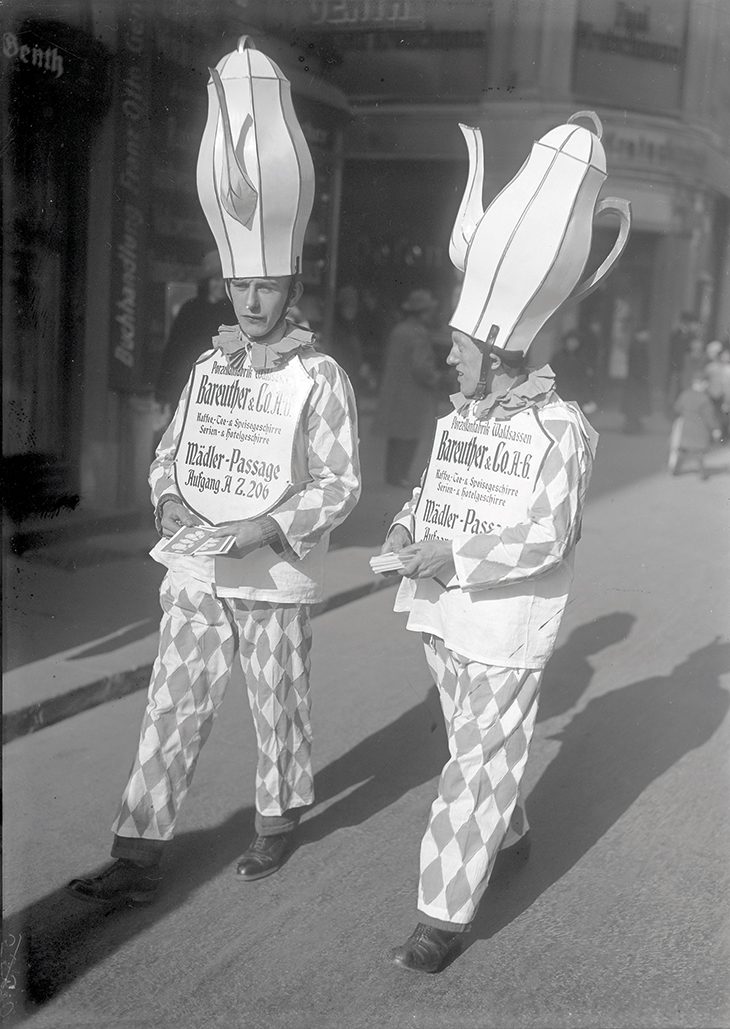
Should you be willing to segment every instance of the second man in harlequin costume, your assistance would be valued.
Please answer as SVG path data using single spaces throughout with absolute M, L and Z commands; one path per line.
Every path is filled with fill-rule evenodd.
M 113 826 L 112 865 L 98 876 L 71 881 L 68 888 L 79 899 L 103 904 L 144 903 L 152 899 L 160 882 L 160 859 L 174 834 L 181 806 L 236 662 L 242 665 L 257 741 L 255 837 L 235 868 L 239 880 L 254 881 L 275 872 L 291 853 L 300 812 L 313 802 L 309 679 L 311 633 L 307 606 L 322 598 L 324 560 L 331 531 L 355 507 L 360 491 L 356 412 L 351 384 L 336 362 L 315 350 L 313 336 L 287 321 L 287 310 L 299 300 L 302 245 L 315 189 L 312 160 L 291 103 L 290 85 L 277 67 L 244 37 L 210 74 L 208 118 L 198 160 L 198 192 L 220 253 L 223 275 L 239 324 L 220 328 L 210 350 L 198 359 L 152 464 L 150 481 L 161 540 L 152 553 L 168 569 L 161 588 L 162 619 L 159 644 L 135 761 Z M 234 541 L 225 555 L 190 553 L 170 539 L 188 526 L 215 526 L 209 546 Z
M 438 420 L 431 457 L 420 487 L 394 520 L 383 547 L 379 570 L 398 571 L 403 577 L 394 609 L 408 613 L 407 629 L 422 634 L 426 659 L 439 691 L 450 751 L 421 844 L 416 929 L 391 955 L 397 967 L 420 972 L 439 973 L 459 949 L 475 917 L 500 849 L 527 850 L 528 824 L 519 790 L 535 724 L 541 676 L 552 652 L 571 586 L 574 556 L 598 438 L 576 404 L 563 402 L 555 391 L 552 369 L 530 367 L 526 353 L 537 330 L 576 286 L 588 254 L 595 200 L 606 175 L 600 136 L 572 123 L 554 130 L 536 144 L 528 163 L 485 213 L 481 207 L 483 157 L 479 132 L 462 126 L 470 151 L 471 174 L 451 239 L 451 259 L 465 275 L 458 304 L 451 321 L 453 345 L 446 362 L 457 371 L 461 392 L 452 397 L 454 412 Z M 620 253 L 628 233 L 629 211 L 624 201 L 613 201 L 613 209 L 621 212 L 621 230 L 610 261 L 593 276 L 594 285 Z

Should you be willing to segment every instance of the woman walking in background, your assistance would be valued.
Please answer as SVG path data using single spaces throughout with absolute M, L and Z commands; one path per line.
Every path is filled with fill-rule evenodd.
M 699 472 L 702 479 L 707 479 L 708 473 L 703 459 L 713 439 L 719 439 L 720 430 L 713 405 L 707 394 L 708 384 L 707 378 L 701 373 L 695 375 L 690 387 L 681 392 L 675 404 L 675 412 L 677 416 L 672 427 L 670 442 L 669 471 L 673 475 L 678 475 L 684 458 L 689 455 L 697 459 Z

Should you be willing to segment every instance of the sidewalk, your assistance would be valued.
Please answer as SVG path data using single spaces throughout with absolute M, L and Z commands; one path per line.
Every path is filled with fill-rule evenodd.
M 159 615 L 158 589 L 165 570 L 147 555 L 158 537 L 151 526 L 69 539 L 4 558 L 5 614 L 3 739 L 4 743 L 100 704 L 146 687 L 157 647 Z M 349 519 L 333 533 L 331 549 L 327 557 L 325 600 L 313 609 L 314 617 L 383 588 L 395 588 L 395 581 L 373 576 L 367 561 L 378 550 L 388 524 L 407 496 L 407 491 L 382 485 L 384 441 L 370 432 L 371 416 L 364 416 L 361 426 L 364 489 L 361 501 Z M 643 436 L 623 437 L 618 417 L 606 412 L 593 419 L 602 436 L 590 499 L 661 470 L 665 466 L 667 429 L 659 420 Z M 428 441 L 424 441 L 413 468 L 422 466 L 427 458 Z
M 61 543 L 29 552 L 20 558 L 5 557 L 5 615 L 3 743 L 98 705 L 146 687 L 157 650 L 159 616 L 158 587 L 166 570 L 147 555 L 157 539 L 154 529 L 95 536 L 82 542 Z M 368 562 L 379 546 L 333 546 L 326 558 L 325 599 L 312 608 L 312 618 L 381 589 L 394 587 L 394 581 L 373 575 Z M 405 491 L 393 498 L 372 491 L 363 503 L 372 510 L 397 509 Z

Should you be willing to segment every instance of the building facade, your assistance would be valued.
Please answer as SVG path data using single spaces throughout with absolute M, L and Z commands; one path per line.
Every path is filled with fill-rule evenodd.
M 4 511 L 11 534 L 52 515 L 113 517 L 117 512 L 149 511 L 147 475 L 161 416 L 152 394 L 166 337 L 179 302 L 196 293 L 202 257 L 215 246 L 198 201 L 195 174 L 198 148 L 207 113 L 207 70 L 234 48 L 244 27 L 237 8 L 126 0 L 106 5 L 83 0 L 18 3 L 4 16 L 2 102 L 9 129 L 3 173 L 4 210 L 3 287 L 3 455 Z M 268 50 L 292 81 L 294 103 L 315 163 L 317 186 L 313 213 L 305 241 L 302 276 L 312 304 L 322 323 L 331 318 L 338 200 L 341 194 L 343 126 L 349 116 L 346 100 L 337 89 L 303 74 L 289 47 L 272 38 Z
M 213 245 L 195 193 L 195 161 L 205 116 L 207 71 L 248 32 L 292 79 L 295 105 L 316 162 L 317 198 L 307 241 L 304 275 L 311 320 L 328 335 L 337 289 L 352 285 L 374 308 L 392 312 L 413 286 L 428 286 L 440 297 L 447 322 L 457 281 L 448 257 L 448 240 L 466 177 L 466 151 L 458 124 L 478 125 L 485 139 L 485 206 L 519 170 L 534 140 L 579 110 L 594 110 L 601 119 L 609 173 L 603 193 L 631 201 L 634 231 L 618 267 L 587 300 L 557 313 L 534 344 L 537 357 L 548 357 L 558 337 L 573 326 L 600 339 L 601 375 L 607 383 L 625 377 L 627 342 L 636 328 L 649 328 L 653 402 L 662 405 L 671 330 L 681 310 L 693 311 L 709 339 L 730 334 L 730 7 L 705 0 L 275 0 L 67 2 L 16 3 L 3 21 L 3 106 L 10 131 L 4 170 L 4 472 L 7 515 L 15 525 L 58 510 L 104 512 L 147 508 L 146 474 L 155 432 L 154 381 L 175 301 L 193 291 L 200 259 Z M 608 217 L 596 221 L 589 271 L 611 247 L 617 227 Z
M 581 109 L 595 111 L 601 120 L 609 174 L 602 195 L 626 198 L 632 205 L 633 227 L 629 243 L 615 270 L 583 304 L 561 310 L 535 342 L 535 355 L 548 357 L 559 335 L 574 327 L 599 339 L 599 374 L 606 387 L 626 377 L 628 340 L 641 327 L 650 331 L 650 372 L 654 406 L 662 407 L 667 379 L 669 338 L 680 311 L 691 311 L 702 324 L 705 340 L 730 335 L 730 7 L 697 0 L 495 0 L 489 3 L 428 2 L 350 3 L 322 0 L 309 6 L 315 43 L 327 49 L 331 80 L 346 92 L 355 116 L 345 138 L 345 176 L 340 275 L 376 285 L 386 293 L 417 282 L 438 290 L 448 310 L 455 283 L 447 252 L 450 231 L 466 177 L 466 150 L 458 127 L 459 121 L 482 129 L 487 168 L 483 202 L 489 203 L 521 167 L 534 140 Z M 618 223 L 608 216 L 596 221 L 589 270 L 595 268 L 614 242 Z

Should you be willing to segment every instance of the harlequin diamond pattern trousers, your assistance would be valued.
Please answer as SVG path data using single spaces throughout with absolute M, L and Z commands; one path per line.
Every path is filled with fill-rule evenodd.
M 529 828 L 518 793 L 535 724 L 539 685 L 543 671 L 502 668 L 471 661 L 449 650 L 440 638 L 424 634 L 426 658 L 437 685 L 447 730 L 450 758 L 443 770 L 421 847 L 418 907 L 422 920 L 444 929 L 465 930 L 473 919 L 486 888 L 500 847 L 514 843 Z
M 299 605 L 275 605 L 263 602 L 219 598 L 189 585 L 185 588 L 173 587 L 168 576 L 161 586 L 162 617 L 158 655 L 154 665 L 137 753 L 112 831 L 118 836 L 150 840 L 171 839 L 180 807 L 191 783 L 200 751 L 208 737 L 237 658 L 242 664 L 258 745 L 255 798 L 258 816 L 278 816 L 313 802 L 309 681 L 311 634 L 307 607 Z

